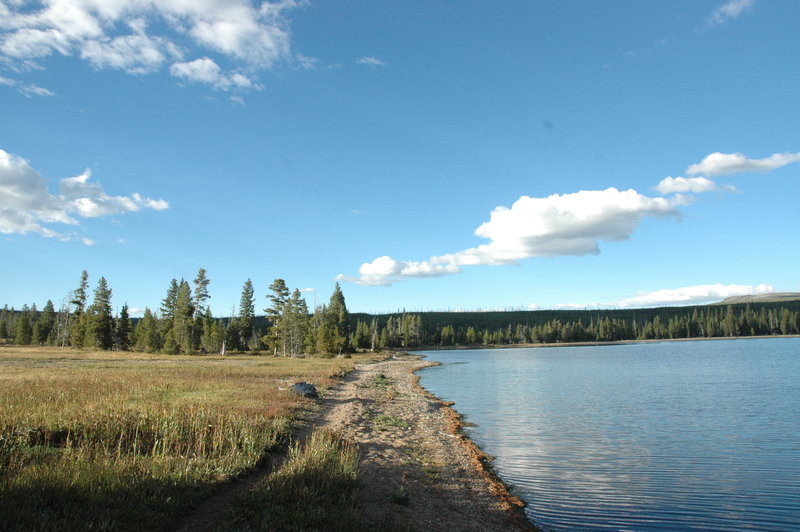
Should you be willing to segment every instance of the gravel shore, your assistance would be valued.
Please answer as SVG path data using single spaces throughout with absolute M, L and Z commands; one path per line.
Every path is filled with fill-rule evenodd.
M 449 406 L 420 387 L 414 370 L 436 364 L 412 355 L 398 355 L 391 359 L 376 363 L 361 364 L 338 385 L 328 390 L 323 399 L 321 416 L 314 427 L 335 430 L 358 444 L 361 455 L 361 498 L 365 515 L 377 525 L 389 523 L 421 530 L 505 531 L 535 529 L 525 518 L 522 505 L 492 473 L 485 456 L 460 430 L 459 416 Z

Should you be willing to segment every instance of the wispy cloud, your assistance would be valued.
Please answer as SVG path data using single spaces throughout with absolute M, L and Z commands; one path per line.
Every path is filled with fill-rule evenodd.
M 608 303 L 589 302 L 585 303 L 565 303 L 557 304 L 552 307 L 557 310 L 584 310 L 630 308 L 647 308 L 665 306 L 682 306 L 701 305 L 719 302 L 729 297 L 775 293 L 774 286 L 767 284 L 754 285 L 722 284 L 707 284 L 669 289 L 663 289 L 647 292 L 641 292 L 629 297 Z M 528 306 L 533 310 L 541 308 L 537 305 Z
M 628 239 L 645 217 L 679 217 L 677 207 L 687 203 L 688 199 L 682 196 L 670 198 L 648 197 L 633 190 L 620 191 L 614 188 L 603 190 L 587 191 L 541 198 L 522 196 L 510 208 L 503 206 L 495 208 L 488 221 L 479 226 L 474 232 L 476 236 L 487 239 L 489 243 L 450 254 L 436 256 L 424 261 L 405 261 L 386 256 L 379 257 L 371 262 L 362 264 L 356 277 L 340 275 L 338 279 L 371 286 L 387 286 L 401 279 L 435 277 L 460 273 L 463 266 L 514 264 L 525 258 L 596 254 L 600 252 L 599 241 L 619 241 Z
M 14 79 L 0 76 L 0 85 L 16 88 L 18 92 L 29 98 L 34 96 L 47 97 L 55 96 L 55 93 L 48 89 Z
M 0 149 L 0 233 L 9 234 L 37 233 L 45 237 L 54 237 L 63 240 L 74 240 L 71 236 L 58 232 L 46 226 L 53 223 L 77 226 L 79 222 L 77 218 L 93 218 L 138 211 L 143 209 L 164 210 L 170 206 L 164 199 L 155 200 L 134 193 L 129 196 L 111 196 L 104 191 L 99 183 L 91 182 L 91 172 L 87 170 L 79 176 L 61 179 L 59 183 L 59 194 L 50 194 L 47 181 L 22 158 Z M 96 242 L 84 237 L 81 242 L 90 246 Z
M 373 56 L 360 57 L 362 58 L 357 59 L 356 63 L 362 65 L 366 65 L 376 67 L 382 67 L 387 66 L 386 62 L 377 58 Z
M 756 0 L 728 0 L 716 8 L 707 19 L 707 23 L 712 26 L 717 26 L 722 25 L 731 20 L 737 18 L 743 13 L 751 10 Z
M 168 64 L 173 75 L 209 84 L 216 88 L 248 90 L 261 88 L 252 79 L 252 73 L 273 67 L 278 62 L 292 60 L 289 25 L 284 14 L 299 4 L 293 0 L 255 4 L 248 0 L 229 0 L 222 2 L 171 0 L 47 0 L 32 8 L 28 3 L 15 1 L 0 3 L 0 60 L 18 69 L 41 67 L 41 60 L 53 54 L 82 58 L 98 69 L 116 69 L 139 75 L 155 72 Z M 212 55 L 234 65 L 231 73 L 218 72 L 216 76 L 194 76 L 180 65 L 189 65 L 199 60 L 217 61 Z M 301 64 L 309 65 L 309 60 L 298 55 Z
M 699 163 L 690 165 L 686 170 L 686 174 L 693 175 L 704 174 L 709 176 L 755 171 L 766 172 L 800 161 L 800 153 L 777 153 L 763 159 L 751 159 L 740 153 L 724 153 L 716 152 L 708 155 Z
M 718 284 L 709 284 L 671 289 L 663 289 L 650 292 L 643 292 L 631 297 L 619 300 L 610 306 L 628 308 L 663 306 L 703 304 L 717 302 L 728 297 L 772 293 L 776 291 L 772 285 L 764 284 L 754 286 L 732 284 L 728 285 Z
M 660 181 L 656 188 L 660 194 L 665 195 L 675 193 L 694 193 L 696 194 L 723 190 L 728 191 L 736 191 L 735 187 L 728 185 L 719 185 L 713 181 L 704 177 L 694 177 L 690 178 L 682 177 L 667 177 Z

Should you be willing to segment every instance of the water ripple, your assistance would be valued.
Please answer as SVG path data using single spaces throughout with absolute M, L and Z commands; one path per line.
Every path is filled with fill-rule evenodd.
M 605 347 L 431 352 L 428 357 L 444 364 L 421 372 L 421 384 L 443 399 L 457 402 L 455 407 L 477 426 L 469 429 L 471 436 L 493 457 L 497 471 L 528 504 L 527 513 L 535 523 L 546 530 L 732 530 L 800 530 L 800 338 L 708 342 L 687 342 Z

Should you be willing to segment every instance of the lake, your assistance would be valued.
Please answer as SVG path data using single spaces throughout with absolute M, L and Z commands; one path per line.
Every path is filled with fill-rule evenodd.
M 455 402 L 454 407 L 474 426 L 465 430 L 485 452 L 495 457 L 494 468 L 518 496 L 527 502 L 528 518 L 546 530 L 576 529 L 617 530 L 732 530 L 800 530 L 800 339 L 796 338 L 713 340 L 599 346 L 449 351 L 428 351 L 421 353 L 443 365 L 420 371 L 421 385 L 442 399 Z

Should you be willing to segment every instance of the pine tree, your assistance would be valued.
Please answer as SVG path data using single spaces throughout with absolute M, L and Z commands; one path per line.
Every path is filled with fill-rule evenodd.
M 192 351 L 192 332 L 194 309 L 192 302 L 191 291 L 189 283 L 182 279 L 179 284 L 175 299 L 175 305 L 172 320 L 172 339 L 175 343 L 175 348 L 170 350 L 180 353 L 188 353 Z
M 204 315 L 206 308 L 206 302 L 210 297 L 208 287 L 210 281 L 206 276 L 206 269 L 200 268 L 194 281 L 193 302 L 194 306 L 195 316 L 200 316 Z
M 283 318 L 287 349 L 290 355 L 295 355 L 300 354 L 304 351 L 305 341 L 309 327 L 309 321 L 308 308 L 305 299 L 301 297 L 301 292 L 296 288 L 287 302 L 284 312 Z
M 37 320 L 33 328 L 33 334 L 32 343 L 39 345 L 44 345 L 50 343 L 54 328 L 56 319 L 54 306 L 51 300 L 48 300 L 41 314 Z
M 350 332 L 349 314 L 346 305 L 345 299 L 339 283 L 337 282 L 329 303 L 326 314 L 326 324 L 333 329 L 331 337 L 333 344 L 328 352 L 339 354 L 349 352 L 350 350 L 349 340 Z
M 32 337 L 32 328 L 30 322 L 30 308 L 25 304 L 18 315 L 16 321 L 14 343 L 18 345 L 26 345 L 30 344 Z
M 132 323 L 129 316 L 127 303 L 122 306 L 119 317 L 115 320 L 114 339 L 114 346 L 117 351 L 127 351 L 130 349 L 132 342 Z
M 109 287 L 105 278 L 101 277 L 94 292 L 94 299 L 92 304 L 87 311 L 86 345 L 106 350 L 111 349 L 113 345 L 113 337 L 114 323 L 112 315 L 111 300 L 112 291 Z
M 202 338 L 204 335 L 204 319 L 206 308 L 206 302 L 210 297 L 208 287 L 210 281 L 206 276 L 206 269 L 200 268 L 193 282 L 194 286 L 192 302 L 194 307 L 192 349 L 196 350 L 201 348 Z
M 145 311 L 142 320 L 139 321 L 134 331 L 135 343 L 135 347 L 136 351 L 147 352 L 156 352 L 162 349 L 162 344 L 158 329 L 158 324 L 156 319 L 152 312 L 149 308 L 145 308 Z
M 251 279 L 248 278 L 243 285 L 240 302 L 238 326 L 239 340 L 239 344 L 242 349 L 248 349 L 254 332 L 255 304 L 254 289 Z
M 266 296 L 270 301 L 271 305 L 264 310 L 271 325 L 269 331 L 267 344 L 274 354 L 277 354 L 280 350 L 283 355 L 287 355 L 287 335 L 286 324 L 284 320 L 286 308 L 288 304 L 289 294 L 289 289 L 283 279 L 275 279 L 268 289 L 272 292 Z
M 74 308 L 72 319 L 68 327 L 69 331 L 69 342 L 72 346 L 79 347 L 83 347 L 88 324 L 85 315 L 87 299 L 88 281 L 88 272 L 84 269 L 81 274 L 81 278 L 79 286 L 73 293 L 70 303 Z

